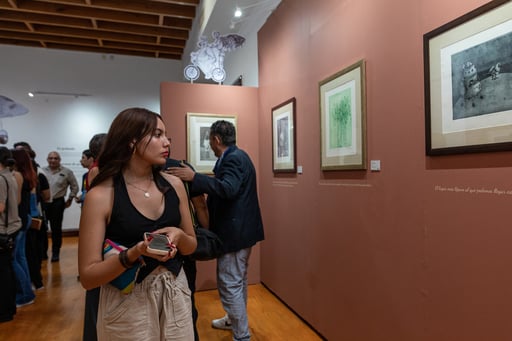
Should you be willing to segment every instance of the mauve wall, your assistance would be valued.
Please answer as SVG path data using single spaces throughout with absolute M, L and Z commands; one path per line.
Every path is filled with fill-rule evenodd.
M 160 85 L 161 99 L 161 114 L 166 125 L 168 136 L 172 137 L 171 152 L 171 157 L 178 159 L 187 159 L 187 132 L 186 117 L 187 113 L 201 113 L 237 116 L 237 145 L 249 154 L 257 170 L 259 169 L 259 143 L 257 99 L 258 93 L 257 88 L 200 84 L 165 82 Z M 198 290 L 202 290 L 216 288 L 215 261 L 197 262 L 198 271 L 196 285 Z M 249 269 L 249 283 L 260 283 L 260 248 L 259 244 L 252 250 Z
M 259 177 L 260 195 L 267 239 L 261 246 L 261 280 L 302 317 L 329 340 L 451 341 L 512 340 L 512 262 L 511 195 L 469 192 L 480 189 L 511 191 L 512 154 L 508 152 L 436 157 L 425 157 L 424 89 L 422 36 L 426 33 L 486 3 L 481 0 L 320 0 L 284 0 L 259 32 Z M 381 160 L 382 171 L 320 171 L 320 140 L 318 82 L 364 57 L 367 64 L 367 114 L 368 160 Z M 270 108 L 292 97 L 297 98 L 297 159 L 304 171 L 302 175 L 273 175 L 272 170 Z

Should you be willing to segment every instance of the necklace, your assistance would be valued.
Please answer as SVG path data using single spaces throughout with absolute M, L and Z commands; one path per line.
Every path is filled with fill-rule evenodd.
M 127 181 L 125 182 L 129 185 L 140 191 L 144 192 L 144 197 L 146 198 L 150 198 L 150 193 L 148 191 L 151 185 L 151 181 L 152 179 L 150 177 L 150 182 L 146 190 L 135 185 Z

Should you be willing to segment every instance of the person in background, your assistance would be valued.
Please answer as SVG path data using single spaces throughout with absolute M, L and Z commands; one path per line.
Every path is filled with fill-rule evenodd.
M 40 230 L 42 223 L 40 207 L 38 203 L 37 195 L 40 191 L 39 178 L 34 167 L 35 163 L 31 157 L 29 152 L 23 148 L 19 148 L 12 151 L 13 157 L 16 162 L 16 167 L 22 174 L 25 180 L 27 173 L 30 178 L 35 177 L 35 187 L 31 189 L 29 200 L 29 217 L 28 221 L 29 227 L 26 231 L 26 245 L 25 252 L 30 277 L 32 284 L 34 290 L 39 290 L 44 288 L 41 270 L 42 256 L 42 244 L 40 236 Z M 41 225 L 34 224 L 35 220 L 33 219 L 40 219 Z M 49 199 L 49 187 L 46 194 Z M 22 195 L 22 200 L 26 198 Z M 32 225 L 30 222 L 32 219 Z M 38 228 L 33 228 L 35 226 Z
M 1 146 L 0 149 L 0 233 L 9 235 L 14 238 L 23 225 L 18 214 L 18 187 L 17 182 L 10 169 L 13 163 L 12 154 L 8 148 Z M 1 246 L 0 249 L 0 322 L 7 322 L 13 320 L 16 310 L 16 279 L 13 264 L 13 254 L 10 248 Z
M 45 214 L 45 206 L 51 199 L 50 189 L 48 180 L 45 174 L 35 159 L 37 155 L 28 143 L 23 141 L 14 143 L 14 149 L 22 149 L 27 151 L 32 161 L 33 166 L 37 173 L 38 179 L 36 190 L 36 197 L 37 215 L 41 220 L 41 226 L 37 233 L 35 241 L 31 240 L 27 242 L 34 243 L 33 249 L 39 250 L 39 265 L 44 260 L 48 258 L 47 252 L 48 250 L 48 239 L 47 235 L 48 231 L 48 226 Z M 32 197 L 31 202 L 32 204 Z
M 196 262 L 193 258 L 186 256 L 183 262 L 183 268 L 187 277 L 188 285 L 191 292 L 192 313 L 194 328 L 194 337 L 195 341 L 199 341 L 199 335 L 197 329 L 198 311 L 195 302 L 196 281 L 197 271 Z M 208 228 L 209 224 L 208 210 L 206 204 L 205 195 L 202 193 L 191 193 L 189 190 L 190 183 L 185 183 L 191 207 L 191 212 L 194 222 L 204 228 Z M 189 167 L 193 170 L 192 165 L 184 160 L 180 161 L 169 157 L 166 162 L 165 168 L 174 167 Z M 167 139 L 171 142 L 171 138 Z M 169 155 L 171 151 L 169 147 Z
M 80 195 L 75 198 L 75 201 L 83 205 L 83 201 L 84 201 L 87 190 L 88 176 L 89 171 L 93 164 L 94 160 L 94 158 L 92 154 L 89 149 L 87 149 L 82 152 L 82 156 L 80 160 L 80 164 L 81 164 L 83 168 L 87 169 L 87 172 L 84 173 L 82 177 L 81 190 Z
M 47 217 L 50 223 L 52 238 L 52 262 L 58 262 L 62 243 L 62 226 L 64 210 L 71 205 L 78 192 L 79 187 L 76 178 L 71 170 L 61 165 L 61 158 L 58 152 L 54 151 L 49 153 L 47 158 L 48 166 L 43 168 L 50 184 L 50 189 L 52 196 L 52 201 L 46 205 L 46 209 Z M 69 186 L 70 193 L 66 201 L 65 197 Z
M 190 293 L 182 266 L 182 255 L 191 254 L 197 246 L 185 190 L 181 181 L 175 177 L 160 171 L 168 156 L 169 142 L 166 137 L 164 124 L 159 115 L 148 110 L 139 108 L 130 108 L 119 113 L 112 123 L 98 159 L 99 172 L 92 183 L 83 207 L 80 222 L 80 234 L 78 251 L 80 280 L 84 288 L 88 290 L 101 286 L 97 325 L 98 340 L 116 339 L 123 340 L 193 340 L 193 334 Z M 145 265 L 139 269 L 132 292 L 125 294 L 109 283 L 127 269 L 134 266 L 142 256 Z M 156 255 L 148 252 L 148 240 L 143 236 L 147 232 L 165 234 L 172 248 L 166 255 Z M 118 256 L 103 257 L 103 245 L 106 238 L 126 247 Z M 112 316 L 112 307 L 118 307 L 116 314 Z
M 211 177 L 204 174 L 196 173 L 187 167 L 170 167 L 170 172 L 185 181 L 191 182 L 191 190 L 195 192 L 202 192 L 208 195 L 207 202 L 209 213 L 209 228 L 219 236 L 223 243 L 225 254 L 217 258 L 217 279 L 218 289 L 223 306 L 227 314 L 223 317 L 212 321 L 212 327 L 222 329 L 232 329 L 234 340 L 250 340 L 250 335 L 247 314 L 247 269 L 252 246 L 264 239 L 264 233 L 257 192 L 256 173 L 252 162 L 247 153 L 236 146 L 236 132 L 233 123 L 221 120 L 213 123 L 210 129 L 209 140 L 211 148 L 218 159 L 213 170 L 215 176 Z
M 85 300 L 84 322 L 83 333 L 83 341 L 97 341 L 96 325 L 100 292 L 100 286 L 86 291 Z M 94 135 L 89 142 L 89 150 L 93 158 L 93 162 L 91 164 L 85 180 L 85 189 L 88 191 L 92 182 L 99 172 L 98 163 L 98 157 L 102 149 L 107 134 L 103 133 L 99 133 Z
M 91 139 L 89 143 L 89 149 L 94 159 L 89 171 L 87 179 L 87 190 L 89 187 L 93 180 L 99 172 L 98 163 L 97 161 L 103 147 L 107 134 L 103 133 L 95 134 Z
M 17 288 L 16 301 L 17 307 L 28 305 L 34 303 L 35 295 L 32 289 L 32 282 L 27 259 L 26 242 L 31 222 L 30 207 L 30 200 L 31 192 L 35 190 L 37 183 L 37 176 L 30 158 L 28 154 L 25 150 L 17 150 L 15 149 L 11 151 L 15 163 L 13 167 L 15 176 L 18 182 L 19 203 L 18 204 L 18 214 L 22 222 L 22 227 L 16 237 L 13 266 L 15 271 L 17 283 Z M 42 277 L 39 270 L 39 277 L 35 280 L 42 283 Z M 28 254 L 33 255 L 32 249 Z

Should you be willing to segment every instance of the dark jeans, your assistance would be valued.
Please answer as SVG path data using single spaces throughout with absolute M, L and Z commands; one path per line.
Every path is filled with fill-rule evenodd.
M 46 217 L 44 217 L 43 222 L 39 231 L 39 237 L 41 245 L 41 257 L 43 260 L 48 258 L 48 223 Z
M 50 224 L 51 233 L 52 241 L 52 253 L 58 255 L 62 244 L 62 226 L 63 218 L 65 207 L 65 201 L 63 197 L 62 198 L 52 199 L 54 200 L 46 205 L 46 210 L 47 218 Z
M 83 335 L 83 341 L 96 341 L 97 337 L 96 326 L 98 309 L 100 293 L 100 287 L 89 290 L 86 291 L 85 304 L 84 324 Z
M 16 311 L 16 282 L 15 275 L 12 263 L 12 253 L 8 251 L 0 251 L 0 318 L 0 322 L 4 322 L 12 320 Z
M 29 272 L 31 280 L 35 287 L 38 288 L 42 287 L 43 285 L 41 270 L 42 256 L 42 243 L 40 237 L 40 231 L 30 228 L 27 230 L 26 243 L 26 250 L 25 250 Z
M 188 257 L 184 257 L 183 268 L 187 278 L 189 288 L 191 292 L 192 313 L 194 330 L 195 341 L 199 341 L 199 337 L 196 324 L 198 317 L 198 311 L 195 305 L 195 291 L 196 287 L 195 286 L 197 270 L 196 266 L 196 262 Z

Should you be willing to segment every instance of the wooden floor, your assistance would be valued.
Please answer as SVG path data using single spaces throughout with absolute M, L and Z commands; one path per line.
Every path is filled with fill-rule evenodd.
M 65 237 L 59 263 L 54 263 L 43 261 L 44 289 L 36 291 L 36 300 L 34 304 L 19 308 L 13 321 L 0 324 L 0 341 L 23 341 L 52 340 L 75 341 L 81 340 L 83 324 L 84 291 L 77 279 L 77 237 Z M 262 285 L 250 285 L 249 289 L 248 302 L 248 310 L 252 340 L 256 341 L 297 340 L 305 341 L 322 339 L 295 315 Z M 225 341 L 233 340 L 230 331 L 218 330 L 211 328 L 211 320 L 223 316 L 223 310 L 216 290 L 196 292 L 196 299 L 199 312 L 198 324 L 200 339 L 204 341 L 216 340 Z

